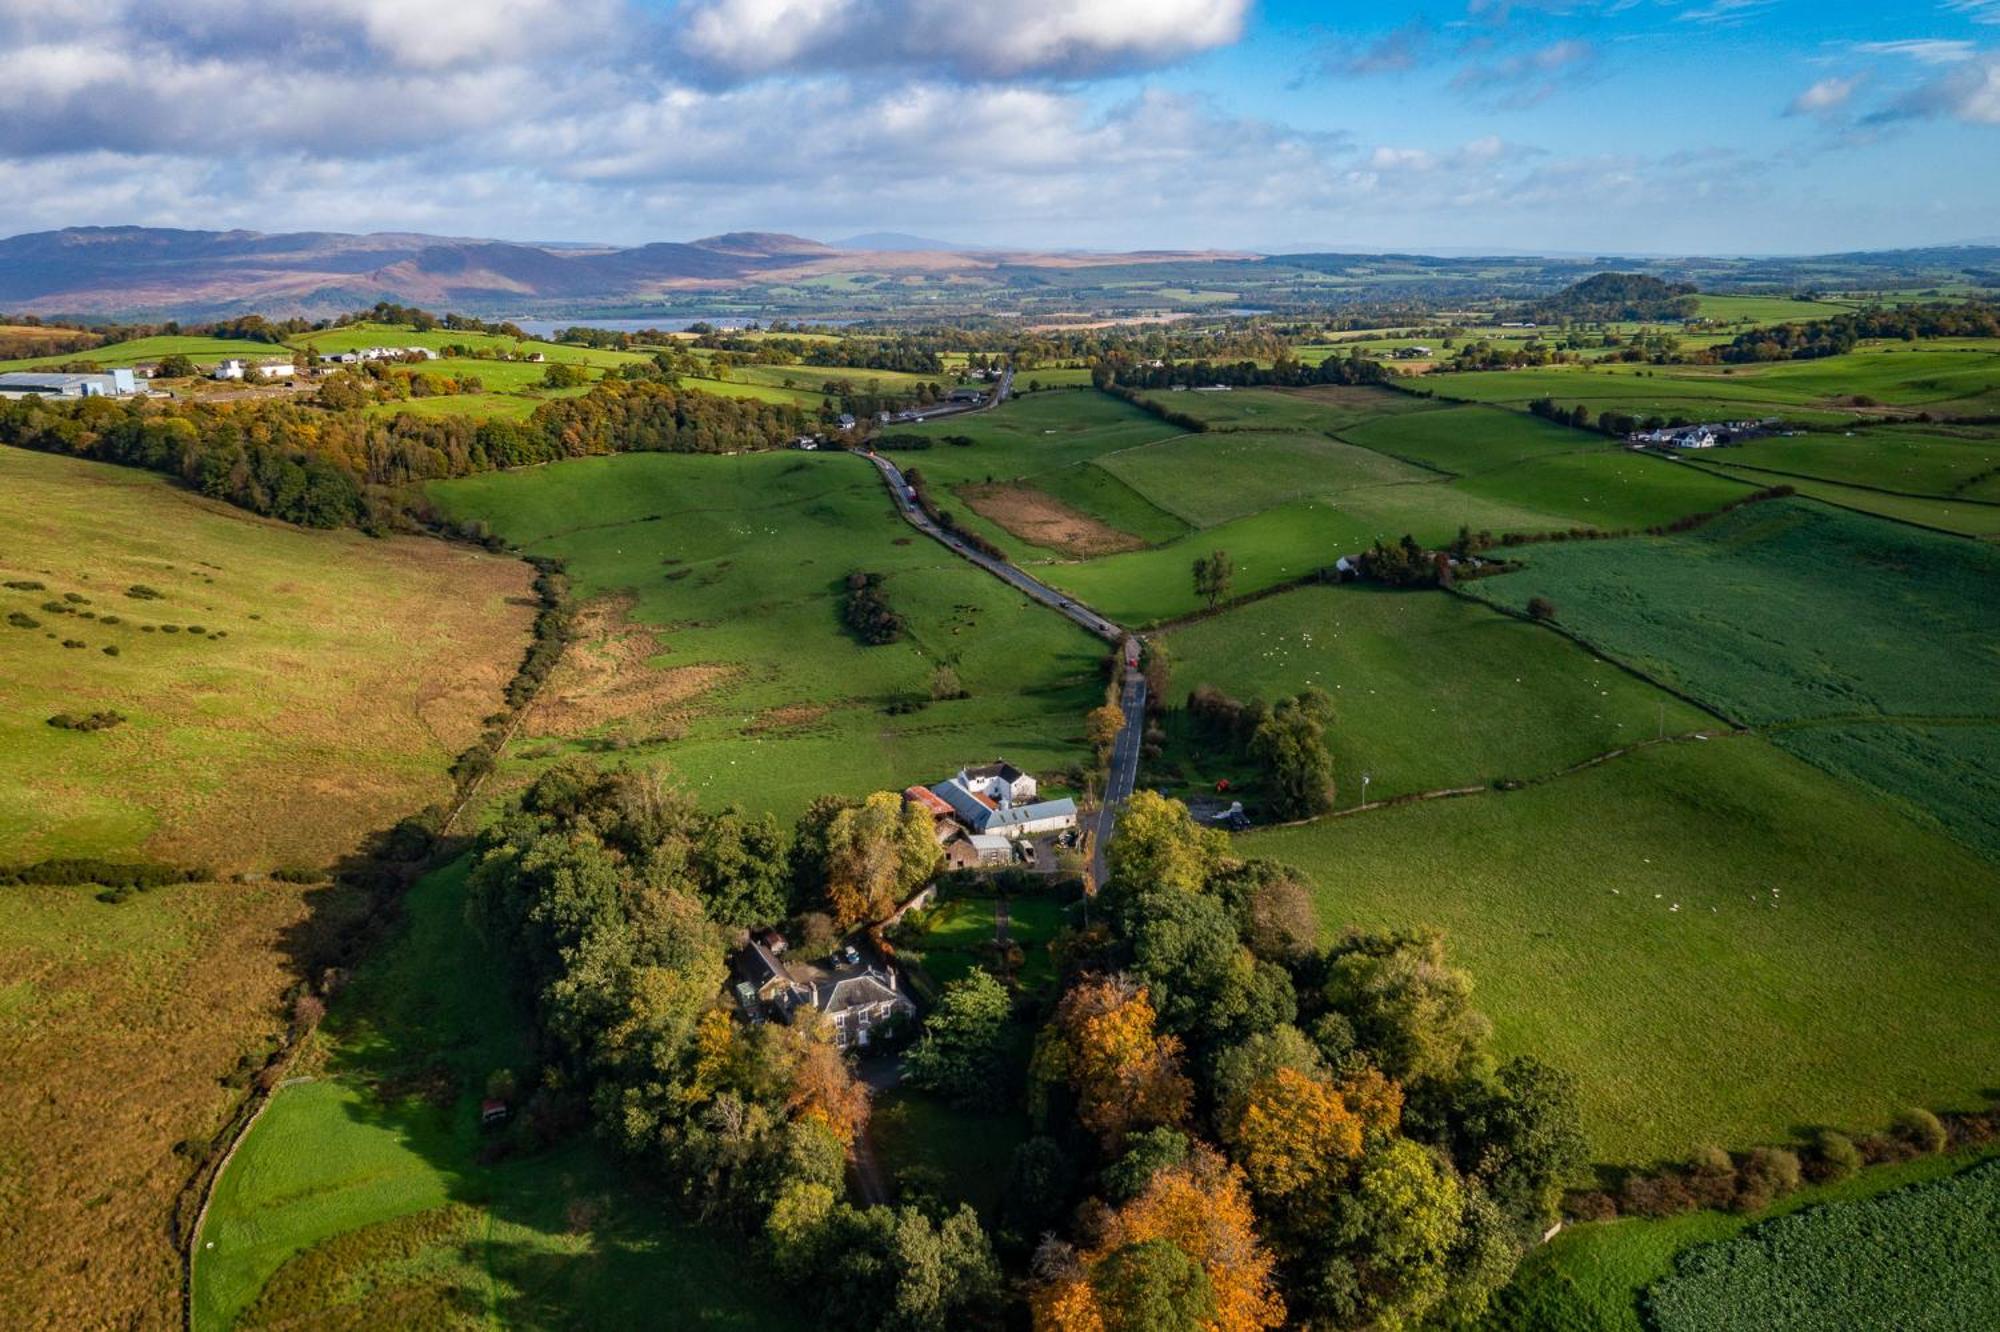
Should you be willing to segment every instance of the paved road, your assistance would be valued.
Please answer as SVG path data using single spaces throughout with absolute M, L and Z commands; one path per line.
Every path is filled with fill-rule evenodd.
M 1093 882 L 1100 887 L 1106 882 L 1105 850 L 1113 830 L 1118 810 L 1134 791 L 1143 734 L 1147 692 L 1144 675 L 1137 669 L 1127 668 L 1120 700 L 1123 723 L 1114 742 L 1106 790 L 1096 821 L 1093 837 Z
M 1058 611 L 1093 634 L 1112 642 L 1122 642 L 1127 635 L 1121 627 L 1004 560 L 997 559 L 973 548 L 957 536 L 939 527 L 916 504 L 907 481 L 898 465 L 882 455 L 871 452 L 866 455 L 881 472 L 902 515 L 915 527 L 963 558 L 1015 587 L 1029 597 Z

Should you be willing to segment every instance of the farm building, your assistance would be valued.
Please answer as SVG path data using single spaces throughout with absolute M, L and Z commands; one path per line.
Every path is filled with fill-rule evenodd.
M 1036 779 L 1011 764 L 1002 762 L 975 768 L 962 769 L 957 775 L 931 787 L 930 792 L 950 806 L 959 821 L 975 834 L 993 834 L 1015 839 L 1075 828 L 1078 813 L 1073 800 L 1037 801 Z
M 297 372 L 294 364 L 290 359 L 259 362 L 254 365 L 240 358 L 230 358 L 219 362 L 211 372 L 211 377 L 218 380 L 245 380 L 254 374 L 257 378 L 266 380 L 288 377 Z
M 138 392 L 136 376 L 131 369 L 116 369 L 101 373 L 59 373 L 32 371 L 8 372 L 0 375 L 0 397 L 13 398 L 32 396 L 60 398 L 109 397 L 129 395 Z

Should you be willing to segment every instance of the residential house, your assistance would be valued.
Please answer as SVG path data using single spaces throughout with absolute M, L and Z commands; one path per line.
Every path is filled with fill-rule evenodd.
M 766 931 L 753 936 L 737 960 L 738 981 L 733 988 L 739 1005 L 753 1024 L 771 1013 L 788 1022 L 821 1018 L 830 1022 L 835 1043 L 842 1050 L 866 1048 L 873 1032 L 897 1016 L 915 1015 L 915 1005 L 901 987 L 895 967 L 867 960 L 851 945 L 826 964 L 786 964 L 765 940 Z

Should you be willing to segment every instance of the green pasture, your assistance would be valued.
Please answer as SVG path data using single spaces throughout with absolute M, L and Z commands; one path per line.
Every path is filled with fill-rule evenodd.
M 1702 293 L 1697 298 L 1697 318 L 1725 325 L 1758 326 L 1825 319 L 1850 312 L 1850 307 L 1832 302 L 1805 300 L 1775 296 L 1733 295 Z
M 1484 406 L 1450 406 L 1419 413 L 1387 415 L 1344 426 L 1338 433 L 1342 439 L 1438 472 L 1466 476 L 1513 464 L 1567 453 L 1604 451 L 1615 446 L 1603 438 L 1523 413 Z
M 376 347 L 423 347 L 439 350 L 454 346 L 467 348 L 472 355 L 462 359 L 478 362 L 481 352 L 542 353 L 550 362 L 566 362 L 603 368 L 651 359 L 647 354 L 592 348 L 533 339 L 516 339 L 502 335 L 443 329 L 420 331 L 405 326 L 364 322 L 298 335 L 290 340 L 293 345 L 305 347 L 320 355 Z
M 358 837 L 450 793 L 446 767 L 477 736 L 524 644 L 528 612 L 506 601 L 527 592 L 528 571 L 509 558 L 417 538 L 371 539 L 355 531 L 309 532 L 200 498 L 147 471 L 0 447 L 0 582 L 30 585 L 0 588 L 0 671 L 8 703 L 0 722 L 0 864 L 59 856 L 142 857 L 229 869 L 324 861 L 352 849 Z M 124 723 L 88 734 L 46 724 L 53 715 L 120 712 Z
M 1240 699 L 1276 700 L 1315 685 L 1334 698 L 1334 718 L 1327 731 L 1341 808 L 1361 803 L 1361 773 L 1370 774 L 1369 799 L 1542 776 L 1621 746 L 1718 724 L 1715 719 L 1546 630 L 1440 591 L 1397 592 L 1362 586 L 1316 585 L 1277 595 L 1174 630 L 1162 638 L 1173 667 L 1169 705 L 1178 709 L 1195 686 L 1209 683 Z M 1171 784 L 1176 796 L 1210 792 L 1222 778 L 1239 788 L 1255 781 L 1254 766 L 1225 746 L 1201 745 L 1178 716 L 1170 719 L 1171 746 L 1162 764 L 1147 766 L 1143 785 Z
M 1616 1164 L 1682 1157 L 1704 1142 L 1734 1147 L 1788 1140 L 1803 1124 L 1875 1129 L 1904 1104 L 1951 1108 L 1981 1106 L 2000 1053 L 2000 1028 L 1990 1020 L 1991 996 L 2000 979 L 2000 922 L 1991 909 L 2000 873 L 1954 842 L 1752 736 L 1659 745 L 1524 790 L 1415 804 L 1238 839 L 1241 851 L 1294 864 L 1314 878 L 1324 928 L 1438 925 L 1476 982 L 1475 1003 L 1493 1018 L 1500 1052 L 1536 1054 L 1579 1075 L 1594 1159 Z
M 1023 394 L 1051 389 L 1088 388 L 1092 383 L 1092 373 L 1088 367 L 1049 367 L 1017 371 L 1016 391 Z
M 478 1107 L 494 1069 L 532 1067 L 506 977 L 464 921 L 465 863 L 461 862 L 421 880 L 404 901 L 404 928 L 336 1000 L 318 1037 L 325 1067 L 314 1080 L 280 1089 L 218 1181 L 199 1243 L 193 1281 L 193 1326 L 202 1332 L 227 1328 L 252 1309 L 268 1286 L 291 1300 L 258 1311 L 272 1319 L 320 1325 L 337 1317 L 367 1326 L 429 1291 L 482 1307 L 490 1325 L 685 1323 L 748 1329 L 794 1326 L 797 1320 L 714 1234 L 674 1219 L 668 1200 L 645 1195 L 588 1140 L 484 1165 Z M 394 1224 L 454 1204 L 470 1210 L 470 1224 L 444 1227 L 412 1247 L 368 1244 Z M 331 1269 L 320 1282 L 287 1281 L 288 1273 L 306 1262 Z
M 846 454 L 771 453 L 716 457 L 638 453 L 442 483 L 430 492 L 454 518 L 479 518 L 529 551 L 564 558 L 580 598 L 628 598 L 636 659 L 602 682 L 580 686 L 582 707 L 597 720 L 582 729 L 549 729 L 531 717 L 513 750 L 515 770 L 559 753 L 615 746 L 622 761 L 661 766 L 704 802 L 773 810 L 788 820 L 821 793 L 898 789 L 998 752 L 1035 770 L 1058 769 L 1084 757 L 1080 721 L 1101 695 L 1101 643 L 915 532 L 898 517 L 874 468 Z M 841 624 L 845 577 L 856 570 L 886 574 L 888 600 L 910 623 L 904 641 L 864 646 Z M 970 698 L 929 702 L 931 675 L 940 664 L 952 666 Z M 582 662 L 604 650 L 584 644 Z
M 1779 474 L 1730 465 L 1726 460 L 1702 458 L 1692 465 L 1760 487 L 1788 484 L 1799 494 L 1836 507 L 1954 535 L 1992 540 L 2000 538 L 2000 507 L 1986 482 L 1958 499 L 1939 499 L 1904 495 L 1790 474 Z
M 1236 430 L 1326 432 L 1377 417 L 1429 409 L 1435 405 L 1426 399 L 1388 389 L 1361 387 L 1324 386 L 1294 389 L 1238 388 L 1223 392 L 1149 390 L 1144 396 L 1161 407 L 1202 421 L 1215 431 Z
M 1815 1208 L 1852 1206 L 1895 1190 L 1951 1177 L 1993 1156 L 1989 1149 L 1873 1167 L 1842 1182 L 1805 1187 L 1763 1212 L 1747 1216 L 1706 1210 L 1664 1220 L 1630 1219 L 1568 1227 L 1551 1242 L 1532 1251 L 1479 1326 L 1483 1332 L 1643 1332 L 1650 1327 L 1639 1312 L 1642 1292 L 1672 1272 L 1675 1256 L 1696 1246 L 1728 1241 L 1761 1222 Z
M 1097 463 L 1150 501 L 1195 528 L 1208 528 L 1302 498 L 1343 496 L 1359 490 L 1390 485 L 1419 485 L 1436 482 L 1439 476 L 1373 451 L 1314 434 L 1239 431 L 1195 434 L 1109 455 Z
M 1715 460 L 1736 466 L 1917 495 L 1946 498 L 1966 493 L 1977 482 L 2000 476 L 2000 433 L 1991 427 L 1886 426 L 1839 433 L 1817 433 L 1758 439 L 1720 451 Z
M 107 369 L 155 362 L 171 355 L 185 355 L 203 369 L 229 358 L 280 359 L 288 354 L 288 347 L 265 342 L 186 335 L 160 335 L 117 342 L 89 350 L 37 356 L 0 362 L 0 372 L 29 369 L 73 362 L 88 362 Z

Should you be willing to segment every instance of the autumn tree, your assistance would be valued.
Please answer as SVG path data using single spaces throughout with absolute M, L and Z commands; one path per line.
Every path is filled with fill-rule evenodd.
M 1472 978 L 1447 962 L 1444 936 L 1436 930 L 1418 930 L 1381 935 L 1354 935 L 1343 942 L 1334 957 L 1323 995 L 1331 1007 L 1351 1020 L 1360 1045 L 1373 1053 L 1385 1073 L 1405 1084 L 1425 1079 L 1448 1080 L 1477 1074 L 1482 1068 L 1490 1022 L 1471 1005 Z
M 1260 1240 L 1242 1172 L 1211 1149 L 1197 1146 L 1184 1162 L 1155 1172 L 1141 1193 L 1105 1218 L 1098 1243 L 1081 1253 L 1058 1250 L 1038 1258 L 1039 1278 L 1030 1297 L 1035 1326 L 1043 1332 L 1110 1332 L 1116 1329 L 1190 1326 L 1222 1332 L 1253 1332 L 1282 1325 L 1286 1309 L 1274 1282 L 1275 1260 Z
M 1193 892 L 1201 892 L 1229 855 L 1229 839 L 1223 831 L 1199 826 L 1184 804 L 1141 789 L 1130 798 L 1120 812 L 1112 838 L 1105 853 L 1110 880 L 1132 888 L 1167 888 Z
M 1086 717 L 1086 738 L 1101 759 L 1110 754 L 1124 722 L 1123 712 L 1116 704 L 1106 704 L 1092 710 Z
M 1087 980 L 1075 985 L 1064 997 L 1036 1052 L 1036 1074 L 1043 1083 L 1064 1083 L 1076 1094 L 1078 1119 L 1111 1150 L 1116 1150 L 1129 1132 L 1140 1127 L 1176 1124 L 1186 1116 L 1193 1088 L 1180 1070 L 1180 1040 L 1156 1032 L 1156 1014 L 1144 988 L 1121 976 Z
M 941 859 L 930 816 L 915 806 L 906 807 L 897 792 L 880 792 L 870 795 L 862 805 L 837 812 L 826 829 L 826 896 L 837 923 L 844 927 L 885 918 L 933 874 Z

